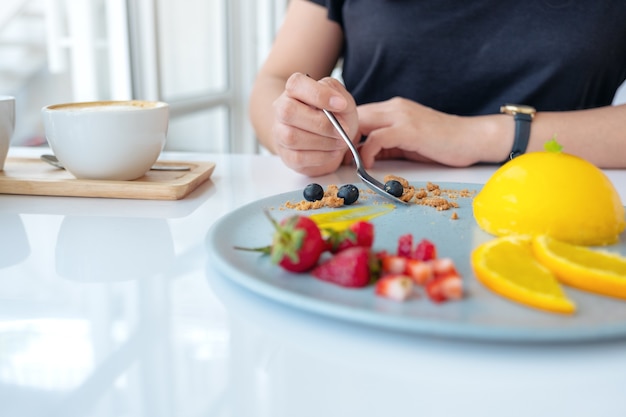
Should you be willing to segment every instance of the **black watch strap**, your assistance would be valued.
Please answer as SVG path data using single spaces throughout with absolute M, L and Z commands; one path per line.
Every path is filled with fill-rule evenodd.
M 506 162 L 526 152 L 527 147 L 528 147 L 532 117 L 530 114 L 520 113 L 514 113 L 515 129 L 515 134 L 512 149 Z

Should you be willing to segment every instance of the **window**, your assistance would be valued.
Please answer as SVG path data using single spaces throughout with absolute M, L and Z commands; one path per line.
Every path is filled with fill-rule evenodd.
M 134 31 L 131 35 L 131 54 L 133 58 L 135 97 L 159 98 L 170 103 L 172 112 L 170 132 L 166 148 L 172 150 L 194 150 L 212 152 L 257 152 L 258 148 L 247 114 L 247 100 L 257 69 L 268 50 L 286 7 L 286 1 L 258 0 L 148 0 L 131 4 L 129 18 Z
M 257 152 L 258 148 L 247 115 L 247 100 L 255 74 L 270 45 L 289 0 L 7 0 L 0 14 L 0 55 L 14 57 L 12 70 L 25 72 L 18 81 L 0 78 L 1 93 L 16 95 L 18 103 L 15 144 L 43 144 L 39 110 L 45 105 L 59 102 L 135 98 L 164 100 L 171 104 L 171 121 L 166 150 L 218 152 Z M 22 55 L 33 55 L 26 70 Z M 21 35 L 20 42 L 15 41 L 16 32 Z

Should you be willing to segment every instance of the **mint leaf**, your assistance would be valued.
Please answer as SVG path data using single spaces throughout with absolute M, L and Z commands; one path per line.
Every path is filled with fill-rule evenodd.
M 556 140 L 556 133 L 552 138 L 551 140 L 547 141 L 544 145 L 544 149 L 548 152 L 554 153 L 558 153 L 562 152 L 563 148 L 563 146 L 559 144 Z

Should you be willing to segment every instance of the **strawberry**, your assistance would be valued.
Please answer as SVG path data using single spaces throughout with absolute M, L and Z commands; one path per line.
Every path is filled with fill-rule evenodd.
M 383 273 L 396 274 L 403 274 L 406 269 L 408 258 L 396 255 L 389 255 L 387 254 L 380 257 L 381 261 L 381 270 Z
M 286 270 L 292 272 L 305 272 L 311 270 L 318 262 L 322 254 L 325 250 L 326 246 L 320 230 L 314 221 L 305 216 L 296 215 L 285 218 L 279 224 L 266 212 L 267 216 L 273 224 L 275 229 L 271 245 L 258 248 L 253 248 L 235 247 L 235 249 L 261 252 L 269 255 L 272 262 L 279 265 Z
M 353 223 L 346 229 L 340 232 L 332 231 L 328 231 L 329 235 L 327 239 L 328 250 L 333 253 L 336 253 L 351 247 L 360 246 L 371 248 L 374 240 L 374 225 L 370 222 L 361 220 Z
M 417 245 L 412 255 L 413 258 L 422 261 L 428 261 L 434 259 L 437 257 L 435 245 L 430 241 L 426 239 L 422 239 Z
M 413 236 L 410 234 L 406 234 L 398 237 L 397 248 L 397 255 L 399 256 L 408 258 L 411 257 L 413 250 Z
M 452 259 L 448 258 L 438 258 L 432 260 L 429 262 L 432 267 L 433 273 L 436 275 L 440 275 L 453 274 L 458 275 L 456 268 Z
M 414 284 L 411 278 L 405 275 L 399 274 L 390 274 L 385 276 L 376 282 L 375 293 L 380 296 L 397 301 L 403 301 L 407 299 L 412 295 Z
M 451 273 L 447 274 L 439 275 L 427 282 L 425 288 L 427 296 L 434 302 L 439 303 L 449 300 L 457 300 L 463 298 L 463 290 L 462 281 L 459 275 L 455 273 Z
M 313 269 L 312 275 L 318 279 L 346 287 L 363 287 L 368 285 L 377 279 L 380 268 L 378 259 L 374 253 L 369 248 L 360 246 L 355 246 L 339 252 Z
M 405 274 L 408 275 L 417 285 L 423 285 L 433 278 L 434 274 L 432 262 L 425 262 L 415 259 L 409 259 L 406 261 Z

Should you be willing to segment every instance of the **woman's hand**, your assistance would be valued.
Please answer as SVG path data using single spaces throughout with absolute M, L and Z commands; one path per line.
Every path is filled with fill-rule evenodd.
M 358 109 L 360 134 L 367 136 L 367 141 L 359 148 L 365 167 L 371 167 L 376 159 L 405 159 L 423 162 L 432 161 L 450 166 L 459 167 L 467 166 L 483 161 L 496 162 L 504 160 L 512 141 L 500 140 L 498 144 L 490 147 L 490 133 L 496 126 L 494 122 L 502 122 L 501 115 L 492 116 L 462 117 L 443 113 L 409 100 L 401 98 L 394 98 L 387 101 L 362 105 Z
M 358 117 L 354 100 L 339 81 L 329 77 L 316 81 L 304 74 L 295 73 L 287 80 L 284 92 L 273 102 L 274 118 L 272 129 L 274 144 L 274 150 L 291 169 L 309 176 L 317 176 L 334 172 L 343 161 L 347 146 L 339 136 L 330 122 L 320 109 L 324 108 L 333 112 L 349 136 L 355 141 L 358 136 Z

